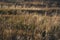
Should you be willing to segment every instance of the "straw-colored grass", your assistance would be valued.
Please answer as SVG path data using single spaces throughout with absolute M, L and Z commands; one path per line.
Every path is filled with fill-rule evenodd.
M 3 39 L 4 40 L 19 40 L 17 39 L 24 40 L 60 40 L 60 16 L 55 16 L 57 15 L 52 16 L 52 17 L 44 15 L 44 16 L 36 14 L 22 14 L 20 15 L 13 15 L 7 16 L 3 15 L 5 16 L 0 16 L 0 26 L 1 32 L 0 30 L 1 34 L 0 32 L 1 38 L 0 36 L 1 40 Z

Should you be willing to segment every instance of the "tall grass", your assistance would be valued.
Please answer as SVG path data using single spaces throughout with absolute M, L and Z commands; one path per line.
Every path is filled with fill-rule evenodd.
M 60 40 L 60 16 L 53 15 L 52 17 L 44 15 L 44 16 L 37 14 L 23 14 L 19 15 L 9 15 L 11 16 L 6 15 L 8 16 L 0 15 L 0 33 L 1 37 L 0 35 L 0 40 Z

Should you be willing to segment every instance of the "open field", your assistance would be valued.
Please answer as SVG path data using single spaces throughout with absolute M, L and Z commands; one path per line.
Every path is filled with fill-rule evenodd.
M 7 2 L 4 1 L 4 0 L 0 0 L 3 2 L 0 2 L 0 40 L 60 40 L 60 2 L 56 1 L 42 0 L 44 1 L 40 0 L 34 0 L 36 1 L 32 0 L 20 0 L 22 1 L 18 0 L 12 0 L 13 1 L 10 0 L 8 1 L 12 1 L 11 2 L 11 3 L 6 0 Z M 17 2 L 12 2 L 14 1 L 15 1 Z

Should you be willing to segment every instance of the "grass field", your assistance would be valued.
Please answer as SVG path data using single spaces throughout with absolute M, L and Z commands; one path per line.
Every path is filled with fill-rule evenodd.
M 20 15 L 0 15 L 0 40 L 60 40 L 60 16 L 53 15 L 52 17 L 50 16 L 42 15 L 44 16 L 37 14 L 22 14 Z

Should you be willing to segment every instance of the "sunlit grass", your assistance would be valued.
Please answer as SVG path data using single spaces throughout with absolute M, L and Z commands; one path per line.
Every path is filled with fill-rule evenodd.
M 38 14 L 21 14 L 21 15 L 12 15 L 12 16 L 10 15 L 10 16 L 0 16 L 0 26 L 3 29 L 1 30 L 4 33 L 2 34 L 3 35 L 3 38 L 4 40 L 9 40 L 9 38 L 15 35 L 17 37 L 18 35 L 22 35 L 24 37 L 23 35 L 25 35 L 25 38 L 27 36 L 28 39 L 28 36 L 31 36 L 30 38 L 32 37 L 32 39 L 31 40 L 43 40 L 43 39 L 50 40 L 50 39 L 53 40 L 54 39 L 54 40 L 56 39 L 59 40 L 60 39 L 60 34 L 59 33 L 60 33 L 60 16 L 53 15 L 52 17 L 44 15 L 44 16 Z M 11 40 L 12 40 L 12 37 Z M 43 35 L 45 35 L 43 36 Z M 32 36 L 33 36 L 33 37 Z M 54 38 L 53 37 L 54 37 Z M 28 40 L 29 40 L 29 39 Z

